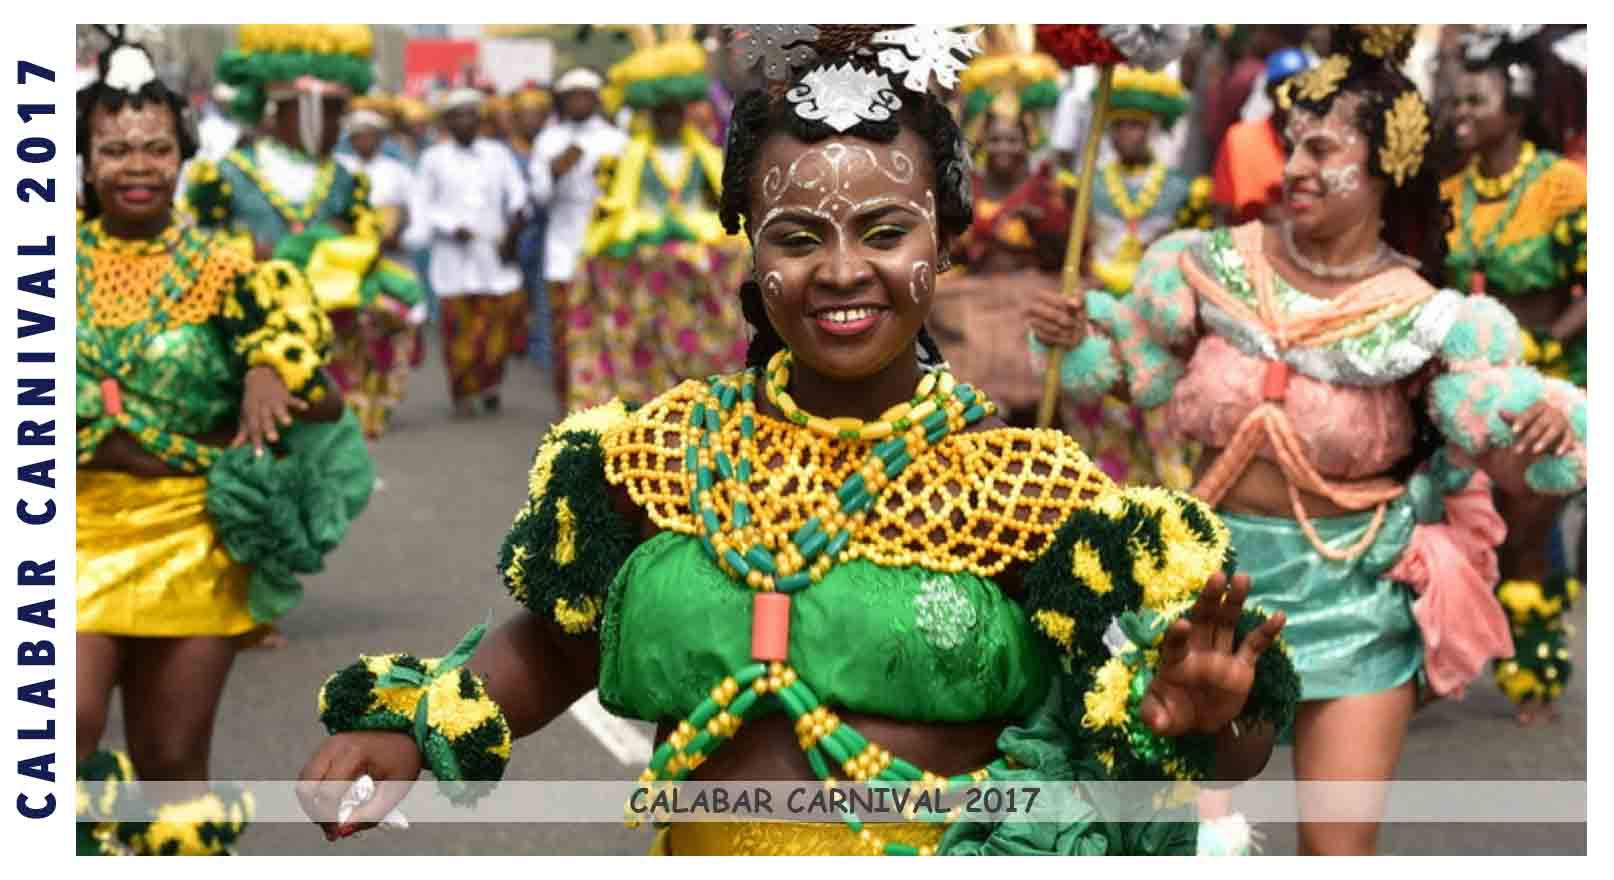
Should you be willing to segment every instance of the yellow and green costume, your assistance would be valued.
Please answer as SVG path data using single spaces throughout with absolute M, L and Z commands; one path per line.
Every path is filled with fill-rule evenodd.
M 229 636 L 244 632 L 289 610 L 301 593 L 294 574 L 318 571 L 324 554 L 334 547 L 367 499 L 374 475 L 352 420 L 325 425 L 299 422 L 283 434 L 279 458 L 256 459 L 246 447 L 230 450 L 199 443 L 193 437 L 237 424 L 245 372 L 254 366 L 272 366 L 294 394 L 316 401 L 328 391 L 321 369 L 329 343 L 330 327 L 295 268 L 279 261 L 253 265 L 217 235 L 176 219 L 158 239 L 133 241 L 108 236 L 97 219 L 79 223 L 77 242 L 77 448 L 80 465 L 90 463 L 99 444 L 113 431 L 124 431 L 149 453 L 188 475 L 152 478 L 99 469 L 81 470 L 77 490 L 78 630 L 128 636 Z M 291 518 L 261 519 L 284 508 Z M 303 479 L 325 480 L 324 486 L 302 484 Z
M 726 235 L 716 212 L 722 181 L 722 151 L 694 126 L 685 125 L 675 144 L 657 144 L 641 119 L 621 156 L 602 160 L 597 169 L 603 195 L 584 237 L 583 264 L 566 297 L 567 408 L 574 409 L 601 404 L 614 397 L 643 399 L 680 380 L 738 368 L 744 361 L 745 331 L 736 293 L 743 277 L 744 238 Z M 675 39 L 659 44 L 648 42 L 610 71 L 604 98 L 642 111 L 670 103 L 686 104 L 706 97 L 705 52 L 692 41 Z
M 369 181 L 362 172 L 351 172 L 329 156 L 302 159 L 315 167 L 312 192 L 299 204 L 287 198 L 264 168 L 263 152 L 270 149 L 300 152 L 262 140 L 233 151 L 217 163 L 201 160 L 192 163 L 185 190 L 185 203 L 201 225 L 227 232 L 250 257 L 257 242 L 271 246 L 275 258 L 290 261 L 306 273 L 318 305 L 329 314 L 335 330 L 328 372 L 370 437 L 380 436 L 393 409 L 403 400 L 415 344 L 417 321 L 410 316 L 424 306 L 424 289 L 412 268 L 380 255 L 384 221 L 369 203 Z M 222 54 L 218 64 L 219 79 L 238 88 L 235 110 L 254 123 L 262 117 L 269 89 L 309 80 L 361 96 L 370 86 L 371 31 L 364 25 L 242 25 L 237 49 Z
M 296 576 L 317 571 L 369 497 L 374 472 L 353 416 L 332 424 L 297 423 L 283 431 L 273 454 L 258 458 L 248 446 L 229 450 L 199 442 L 195 437 L 237 425 L 245 375 L 252 367 L 272 367 L 293 394 L 314 402 L 330 392 L 320 368 L 329 348 L 330 326 L 295 267 L 283 262 L 252 263 L 221 236 L 175 218 L 161 235 L 151 240 L 123 240 L 107 234 L 99 220 L 79 220 L 76 245 L 76 405 L 78 473 L 76 500 L 76 630 L 123 637 L 230 637 L 270 622 L 296 604 L 303 590 Z M 96 820 L 88 797 L 80 805 L 80 853 L 213 854 L 229 851 L 252 807 L 243 793 L 219 790 L 189 802 L 155 805 L 149 821 Z M 87 467 L 108 437 L 119 430 L 181 475 L 153 477 Z M 128 759 L 100 751 L 78 770 L 84 781 L 133 780 Z M 122 789 L 102 793 L 115 801 Z
M 511 595 L 570 634 L 597 633 L 601 645 L 599 699 L 616 715 L 678 724 L 655 750 L 641 783 L 682 780 L 756 718 L 783 711 L 795 721 L 799 745 L 818 778 L 963 787 L 982 781 L 1194 780 L 1213 768 L 1213 737 L 1156 737 L 1138 717 L 1165 627 L 1187 609 L 1209 575 L 1232 567 L 1227 531 L 1205 507 L 1184 494 L 1114 485 L 1062 433 L 1019 429 L 965 430 L 995 408 L 970 387 L 936 372 L 885 422 L 859 430 L 805 415 L 788 403 L 788 358 L 780 357 L 768 369 L 688 381 L 635 410 L 617 401 L 575 414 L 551 429 L 537 451 L 525 502 L 501 548 L 499 564 Z M 1191 820 L 1135 824 L 1069 820 L 994 824 L 962 820 L 956 811 L 897 826 L 868 824 L 851 814 L 842 828 L 813 824 L 787 833 L 748 823 L 671 826 L 658 837 L 654 852 L 677 854 L 1014 854 L 1193 853 L 1196 833 Z M 976 771 L 951 778 L 926 771 L 870 742 L 837 714 L 842 709 L 919 723 L 1014 719 L 997 741 L 1003 755 Z M 1285 725 L 1292 716 L 1299 685 L 1281 644 L 1261 659 L 1245 715 Z M 661 531 L 647 542 L 611 504 L 612 487 L 621 488 Z M 754 405 L 760 384 L 770 384 L 788 418 L 762 417 Z M 1017 596 L 1005 591 L 998 578 L 1011 569 L 1020 576 Z M 812 467 L 768 468 L 778 457 Z M 1264 619 L 1248 611 L 1241 634 Z
M 1452 205 L 1454 225 L 1448 236 L 1449 253 L 1446 265 L 1447 282 L 1457 289 L 1484 293 L 1504 299 L 1566 288 L 1583 297 L 1587 278 L 1587 177 L 1582 166 L 1526 142 L 1516 169 L 1498 180 L 1480 176 L 1477 162 L 1442 183 L 1442 196 Z M 1586 334 L 1564 342 L 1552 339 L 1544 327 L 1524 327 L 1525 360 L 1546 375 L 1571 381 L 1586 388 Z
M 1448 284 L 1503 299 L 1566 288 L 1583 297 L 1587 278 L 1587 179 L 1583 167 L 1526 141 L 1514 170 L 1494 180 L 1480 175 L 1477 157 L 1466 170 L 1442 182 L 1442 195 L 1452 204 L 1454 226 L 1449 235 Z M 1571 672 L 1568 626 L 1562 619 L 1578 592 L 1578 582 L 1559 571 L 1543 582 L 1503 580 L 1496 593 L 1510 617 L 1516 654 L 1495 666 L 1496 681 L 1509 700 L 1551 702 L 1561 695 Z M 1548 327 L 1520 327 L 1523 360 L 1548 377 L 1567 380 L 1584 389 L 1587 382 L 1587 334 L 1563 342 L 1551 337 Z

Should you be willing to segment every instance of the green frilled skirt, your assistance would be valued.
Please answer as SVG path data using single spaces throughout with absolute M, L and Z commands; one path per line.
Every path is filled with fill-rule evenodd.
M 1423 639 L 1412 613 L 1413 594 L 1405 584 L 1384 577 L 1410 536 L 1410 518 L 1397 516 L 1399 505 L 1392 504 L 1381 533 L 1369 550 L 1354 560 L 1339 562 L 1320 557 L 1294 520 L 1218 512 L 1230 531 L 1240 570 L 1252 579 L 1250 602 L 1270 613 L 1282 610 L 1288 619 L 1282 634 L 1301 682 L 1301 700 L 1321 700 L 1387 690 L 1403 684 L 1418 673 L 1423 663 Z M 1319 536 L 1331 547 L 1349 547 L 1359 540 L 1372 520 L 1371 512 L 1311 521 Z

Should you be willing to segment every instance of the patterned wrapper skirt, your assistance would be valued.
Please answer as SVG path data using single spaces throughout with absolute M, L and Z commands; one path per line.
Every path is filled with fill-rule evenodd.
M 375 438 L 384 433 L 391 413 L 405 399 L 409 374 L 424 358 L 420 328 L 410 320 L 410 309 L 399 301 L 379 296 L 367 310 L 342 309 L 329 311 L 335 342 L 326 370 L 342 393 L 345 401 L 353 410 L 366 437 Z
M 682 380 L 735 371 L 743 367 L 748 335 L 737 295 L 745 268 L 742 247 L 673 242 L 645 247 L 629 259 L 597 257 L 588 260 L 567 292 L 563 350 L 566 366 L 566 411 L 601 405 L 614 397 L 644 402 Z
M 234 561 L 224 547 L 205 508 L 207 478 L 202 476 L 145 477 L 104 470 L 82 470 L 77 474 L 76 547 L 77 631 L 82 632 L 147 637 L 234 636 L 256 628 L 247 608 L 250 568 Z
M 524 300 L 514 295 L 473 294 L 441 298 L 439 306 L 444 358 L 449 377 L 451 394 L 455 401 L 495 392 L 502 382 L 507 358 L 513 353 L 515 334 L 525 332 L 526 320 L 514 311 L 524 307 Z

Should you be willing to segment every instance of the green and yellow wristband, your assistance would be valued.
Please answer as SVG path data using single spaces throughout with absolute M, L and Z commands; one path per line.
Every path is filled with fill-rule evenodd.
M 446 796 L 456 804 L 471 804 L 487 792 L 466 782 L 499 781 L 508 763 L 512 742 L 510 729 L 499 705 L 488 696 L 484 683 L 465 666 L 488 629 L 486 623 L 473 628 L 446 657 L 421 659 L 405 653 L 365 657 L 328 678 L 319 694 L 320 720 L 331 734 L 354 731 L 392 731 L 410 733 L 418 744 L 425 766 L 433 772 Z

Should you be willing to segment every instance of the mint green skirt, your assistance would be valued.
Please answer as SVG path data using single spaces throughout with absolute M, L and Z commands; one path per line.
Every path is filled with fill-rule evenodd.
M 1407 544 L 1412 519 L 1393 503 L 1374 545 L 1355 560 L 1338 562 L 1319 556 L 1294 520 L 1218 512 L 1230 531 L 1240 570 L 1250 575 L 1252 583 L 1249 602 L 1269 612 L 1283 611 L 1288 619 L 1281 636 L 1290 649 L 1301 684 L 1301 700 L 1322 700 L 1386 690 L 1402 685 L 1420 671 L 1424 657 L 1423 638 L 1412 613 L 1413 593 L 1406 585 L 1382 576 Z M 1312 520 L 1313 527 L 1327 545 L 1342 548 L 1354 545 L 1373 519 L 1371 513 Z

